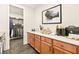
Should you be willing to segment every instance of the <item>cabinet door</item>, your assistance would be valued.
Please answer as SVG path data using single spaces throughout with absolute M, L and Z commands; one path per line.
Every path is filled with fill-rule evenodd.
M 55 54 L 72 54 L 72 53 L 64 50 L 58 47 L 54 46 L 53 47 L 54 51 L 53 49 L 54 53 Z
M 35 34 L 35 48 L 40 54 L 40 36 Z
M 44 54 L 52 54 L 53 48 L 52 50 L 52 45 L 45 42 L 41 42 L 41 53 Z
M 79 46 L 77 46 L 77 54 L 79 54 Z
M 36 39 L 35 40 L 35 48 L 40 54 L 40 40 Z
M 30 45 L 30 33 L 27 33 L 28 44 L 29 43 Z
M 34 34 L 30 33 L 29 33 L 28 34 L 28 42 L 33 48 L 34 46 L 34 41 L 35 43 Z
M 33 43 L 35 42 L 34 38 L 31 38 L 30 41 L 31 46 L 34 47 L 35 44 Z

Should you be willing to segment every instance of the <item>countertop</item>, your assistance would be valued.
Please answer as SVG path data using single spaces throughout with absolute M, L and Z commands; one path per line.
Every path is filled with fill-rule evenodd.
M 35 34 L 46 37 L 52 39 L 57 40 L 71 44 L 79 46 L 79 41 L 67 38 L 62 36 L 58 36 L 53 34 L 42 34 L 41 32 L 37 32 L 29 31 L 31 33 Z

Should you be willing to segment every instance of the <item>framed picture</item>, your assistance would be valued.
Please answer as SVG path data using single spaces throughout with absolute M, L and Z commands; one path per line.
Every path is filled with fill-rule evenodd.
M 62 23 L 62 8 L 61 10 L 62 7 L 60 3 L 59 5 L 57 5 L 48 9 L 47 9 L 43 11 L 42 12 L 42 24 L 58 24 Z

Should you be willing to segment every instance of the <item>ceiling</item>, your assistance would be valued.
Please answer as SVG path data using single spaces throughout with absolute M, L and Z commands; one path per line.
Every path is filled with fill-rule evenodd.
M 39 6 L 43 4 L 22 4 L 22 6 L 26 7 L 35 8 L 39 7 Z

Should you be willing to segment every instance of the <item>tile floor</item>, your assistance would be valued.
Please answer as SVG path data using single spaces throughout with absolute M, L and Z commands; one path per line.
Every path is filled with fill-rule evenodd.
M 22 43 L 22 39 L 13 39 L 15 40 L 11 40 L 10 46 L 10 50 L 4 51 L 4 54 L 38 54 L 31 46 L 27 44 L 28 45 L 23 45 Z

